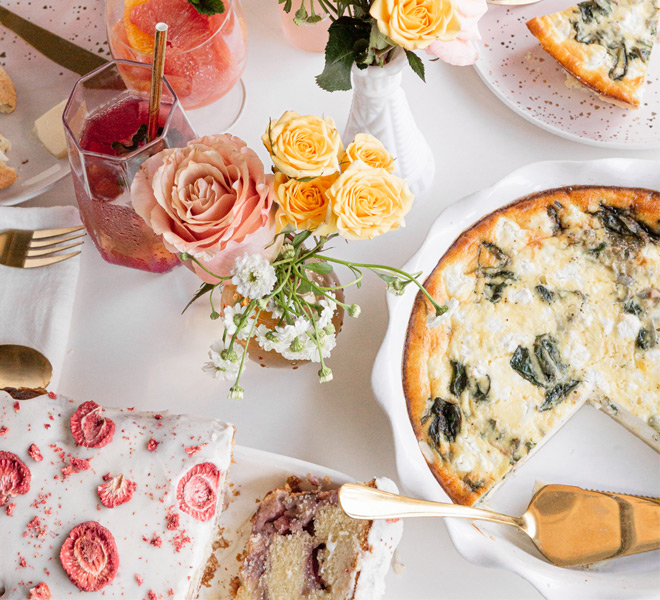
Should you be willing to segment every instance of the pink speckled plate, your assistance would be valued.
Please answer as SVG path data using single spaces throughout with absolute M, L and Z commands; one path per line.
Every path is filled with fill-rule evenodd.
M 532 18 L 562 10 L 575 3 L 573 0 L 545 0 L 534 5 L 511 8 L 492 6 L 478 24 L 483 40 L 476 69 L 489 88 L 512 110 L 544 129 L 560 136 L 587 144 L 626 149 L 647 149 L 660 147 L 660 49 L 656 47 L 652 53 L 642 105 L 636 110 L 621 108 L 605 102 L 587 90 L 567 87 L 565 71 L 541 47 L 537 40 L 527 29 L 526 22 Z

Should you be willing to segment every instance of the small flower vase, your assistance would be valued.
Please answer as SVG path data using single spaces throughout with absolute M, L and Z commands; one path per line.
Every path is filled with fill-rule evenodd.
M 392 59 L 383 67 L 371 66 L 361 70 L 354 65 L 352 70 L 353 96 L 351 107 L 343 139 L 345 145 L 349 144 L 357 133 L 369 133 L 378 138 L 395 158 L 396 174 L 405 179 L 414 195 L 420 197 L 429 189 L 433 182 L 435 171 L 435 161 L 432 151 L 418 127 L 414 119 L 401 84 L 403 68 L 408 64 L 404 50 L 396 49 Z
M 263 367 L 286 368 L 296 368 L 309 361 L 303 360 L 289 360 L 274 350 L 267 351 L 260 347 L 255 340 L 251 339 L 248 344 L 248 358 Z M 327 274 L 321 274 L 308 271 L 309 278 L 322 287 L 335 287 L 341 285 L 334 270 Z M 223 287 L 221 299 L 221 311 L 228 306 L 233 306 L 243 299 L 237 294 L 235 285 L 229 283 Z M 270 312 L 262 312 L 257 320 L 257 325 L 263 325 L 272 330 L 279 324 Z M 332 318 L 336 337 L 340 332 L 343 324 L 344 312 L 343 308 L 338 305 Z M 344 294 L 342 289 L 338 289 L 333 292 L 337 300 L 344 302 Z M 316 300 L 320 300 L 321 296 L 315 296 Z
M 293 8 L 287 13 L 284 9 L 285 4 L 280 4 L 281 20 L 282 28 L 286 38 L 291 44 L 304 51 L 314 53 L 320 53 L 324 52 L 329 36 L 328 30 L 332 22 L 328 13 L 324 13 L 321 20 L 314 24 L 302 23 L 299 25 L 294 24 L 295 11 Z

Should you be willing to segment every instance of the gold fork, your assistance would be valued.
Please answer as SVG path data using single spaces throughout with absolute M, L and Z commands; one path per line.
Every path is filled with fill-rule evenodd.
M 33 268 L 51 265 L 77 256 L 80 251 L 63 254 L 58 253 L 81 245 L 83 241 L 62 245 L 82 237 L 86 234 L 82 225 L 76 227 L 39 230 L 25 230 L 11 229 L 0 232 L 0 264 L 11 267 L 20 268 Z
M 341 508 L 350 516 L 357 519 L 371 519 L 432 516 L 453 517 L 481 520 L 514 526 L 529 536 L 541 553 L 551 562 L 559 566 L 575 566 L 652 550 L 660 549 L 660 503 L 657 499 L 605 492 L 598 492 L 565 485 L 545 485 L 535 493 L 525 513 L 519 518 L 473 507 L 408 498 L 357 484 L 344 484 L 338 492 Z

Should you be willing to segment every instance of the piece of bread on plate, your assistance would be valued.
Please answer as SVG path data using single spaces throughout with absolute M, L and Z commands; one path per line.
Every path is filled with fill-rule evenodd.
M 16 92 L 12 81 L 8 74 L 2 66 L 0 66 L 0 113 L 10 113 L 15 110 L 17 102 Z
M 532 34 L 537 37 L 544 50 L 560 63 L 563 68 L 582 84 L 607 101 L 626 108 L 636 108 L 640 105 L 651 54 L 656 36 L 660 11 L 660 0 L 588 0 L 556 13 L 532 19 L 526 24 Z

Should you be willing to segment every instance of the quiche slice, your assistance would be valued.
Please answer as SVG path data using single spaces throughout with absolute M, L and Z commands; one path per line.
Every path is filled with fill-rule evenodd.
M 569 74 L 604 99 L 627 108 L 638 108 L 641 99 L 650 57 L 656 35 L 660 11 L 660 0 L 588 0 L 556 13 L 530 20 L 526 26 L 539 40 L 544 50 L 560 63 Z
M 660 453 L 660 192 L 628 188 L 572 187 L 538 193 L 490 214 L 457 238 L 424 284 L 430 295 L 450 309 L 439 319 L 423 296 L 419 293 L 410 318 L 403 358 L 403 385 L 409 416 L 421 451 L 435 477 L 455 503 L 473 504 L 495 489 L 507 476 L 542 446 L 585 402 L 602 409 Z

